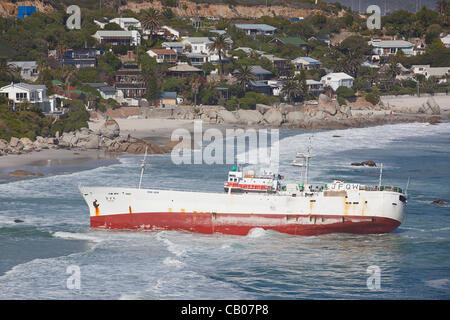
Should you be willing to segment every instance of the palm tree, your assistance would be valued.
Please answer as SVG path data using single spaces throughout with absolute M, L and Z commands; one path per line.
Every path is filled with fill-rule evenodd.
M 148 10 L 144 12 L 141 23 L 143 29 L 145 30 L 145 29 L 150 31 L 150 41 L 151 39 L 152 41 L 154 32 L 158 31 L 160 29 L 161 19 L 161 15 L 160 11 L 153 8 L 149 8 Z
M 70 82 L 72 79 L 72 78 L 76 72 L 76 70 L 72 68 L 67 68 L 63 71 L 63 75 L 65 92 L 66 97 L 70 98 Z
M 18 76 L 19 70 L 16 66 L 12 65 L 9 65 L 6 58 L 0 57 L 0 73 L 4 73 L 8 75 L 9 76 L 9 80 L 12 80 Z
M 282 91 L 281 91 L 283 95 L 287 96 L 289 102 L 292 103 L 296 97 L 300 96 L 302 93 L 302 91 L 299 85 L 298 81 L 292 80 L 287 80 L 283 85 Z
M 252 68 L 247 65 L 239 65 L 238 68 L 236 75 L 235 75 L 239 84 L 242 86 L 244 92 L 246 91 L 246 87 L 249 82 L 255 80 L 256 76 L 252 73 Z
M 439 14 L 444 15 L 446 13 L 449 8 L 449 1 L 447 0 L 439 0 L 437 4 L 437 12 L 438 10 Z
M 227 36 L 223 34 L 219 34 L 215 39 L 211 46 L 211 50 L 213 51 L 217 51 L 219 57 L 220 69 L 220 74 L 222 77 L 223 73 L 223 64 L 222 57 L 226 50 L 228 44 L 227 41 Z
M 192 90 L 194 94 L 194 107 L 196 107 L 197 103 L 197 95 L 202 84 L 202 80 L 200 76 L 199 75 L 195 75 L 190 82 L 192 89 Z

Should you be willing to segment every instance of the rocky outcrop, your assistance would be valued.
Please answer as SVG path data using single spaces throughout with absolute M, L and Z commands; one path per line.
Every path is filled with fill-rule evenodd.
M 280 126 L 283 122 L 283 116 L 281 112 L 281 111 L 271 108 L 264 113 L 264 120 L 268 125 L 273 126 Z
M 110 139 L 113 139 L 119 136 L 120 132 L 120 128 L 118 124 L 115 120 L 108 120 L 100 127 L 99 131 L 100 135 Z
M 367 160 L 369 161 L 359 162 L 354 162 L 350 164 L 353 166 L 363 166 L 376 167 L 376 163 L 372 160 Z
M 8 173 L 10 174 L 9 175 L 25 177 L 23 176 L 43 176 L 43 174 L 41 173 L 34 173 L 29 171 L 23 170 L 16 170 Z

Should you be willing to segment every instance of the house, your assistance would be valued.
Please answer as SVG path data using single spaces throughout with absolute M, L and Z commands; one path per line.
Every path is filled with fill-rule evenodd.
M 116 99 L 117 97 L 117 92 L 115 88 L 105 83 L 88 83 L 86 84 L 98 90 L 102 98 L 107 100 L 108 99 Z
M 160 108 L 173 108 L 177 106 L 178 102 L 177 96 L 177 92 L 160 92 L 158 95 Z
M 62 57 L 60 59 L 60 63 L 64 66 L 71 65 L 78 69 L 86 67 L 95 67 L 97 63 L 96 55 L 105 53 L 94 48 L 73 48 L 75 49 L 70 49 L 63 53 Z
M 344 86 L 350 88 L 354 85 L 353 84 L 354 78 L 347 74 L 342 72 L 338 72 L 340 73 L 330 73 L 326 75 L 321 78 L 321 82 L 324 86 L 328 86 L 332 88 L 335 92 L 339 87 Z
M 197 67 L 201 67 L 204 63 L 208 62 L 208 55 L 204 54 L 191 53 L 187 53 L 185 54 L 189 61 L 192 66 Z
M 271 88 L 271 91 L 273 96 L 280 96 L 283 86 L 283 82 L 278 80 L 271 80 L 267 81 L 267 83 Z
M 263 57 L 267 59 L 272 62 L 273 66 L 277 69 L 278 73 L 278 75 L 286 75 L 292 68 L 289 60 L 282 58 L 277 57 L 273 55 L 268 54 L 264 54 L 260 56 Z
M 186 50 L 186 46 L 190 46 L 190 51 L 191 53 L 202 54 L 210 54 L 210 49 L 213 42 L 209 37 L 187 37 L 182 40 L 183 44 Z
M 410 42 L 402 40 L 388 40 L 374 39 L 368 42 L 370 46 L 371 44 L 373 48 L 372 53 L 375 56 L 383 57 L 388 56 L 395 54 L 401 49 L 405 55 L 410 56 L 414 54 L 413 47 L 415 46 Z
M 251 48 L 247 47 L 239 47 L 233 50 L 237 51 L 240 50 L 247 54 L 247 56 L 249 56 L 253 53 L 257 54 L 258 55 L 266 54 L 266 52 L 258 50 L 255 50 Z
M 264 94 L 267 95 L 271 95 L 272 93 L 272 88 L 267 82 L 263 81 L 250 81 L 248 84 L 248 90 L 251 91 Z
M 177 54 L 179 54 L 183 53 L 184 47 L 185 47 L 184 43 L 180 42 L 163 42 L 162 45 L 163 48 L 166 49 L 173 50 L 177 52 Z
M 191 66 L 186 63 L 181 63 L 177 65 L 168 69 L 168 71 L 169 75 L 178 78 L 187 78 L 191 76 L 196 74 L 200 75 L 204 74 L 202 70 L 195 67 Z
M 135 46 L 140 45 L 141 39 L 140 33 L 136 30 L 128 31 L 105 31 L 101 30 L 96 32 L 93 36 L 100 44 L 109 44 L 114 46 L 118 45 Z
M 20 71 L 20 77 L 25 80 L 32 81 L 38 80 L 37 79 L 39 73 L 38 70 L 38 66 L 36 62 L 37 61 L 13 61 L 7 63 L 8 66 L 12 66 Z
M 27 102 L 39 107 L 45 112 L 54 112 L 54 101 L 48 99 L 46 94 L 47 90 L 45 85 L 32 85 L 24 83 L 10 83 L 12 84 L 0 88 L 0 95 L 5 97 L 10 100 L 15 104 L 18 103 Z
M 274 77 L 274 74 L 258 65 L 255 65 L 250 67 L 250 72 L 255 76 L 257 81 L 269 80 Z
M 286 45 L 288 44 L 297 46 L 304 50 L 308 47 L 307 42 L 306 42 L 302 39 L 298 37 L 278 37 L 271 40 L 270 43 L 274 43 L 280 46 Z
M 120 69 L 115 72 L 114 86 L 120 96 L 126 99 L 127 98 L 138 99 L 143 97 L 145 93 L 146 89 L 146 85 L 142 77 L 142 72 L 140 68 L 136 65 L 125 65 Z
M 322 94 L 324 91 L 324 87 L 323 83 L 320 82 L 315 80 L 307 79 L 306 82 L 308 89 L 308 93 L 313 94 L 311 95 L 319 96 L 321 92 Z
M 434 77 L 439 79 L 443 78 L 448 74 L 450 74 L 450 67 L 430 67 L 430 65 L 414 65 L 410 68 L 414 74 L 420 74 L 424 75 L 427 79 L 431 77 Z
M 176 63 L 177 61 L 177 52 L 173 50 L 169 49 L 151 49 L 147 51 L 147 54 L 151 57 L 152 57 L 156 58 L 156 62 L 159 63 Z
M 304 20 L 304 18 L 302 17 L 290 17 L 289 20 L 291 23 L 298 22 L 302 20 Z
M 131 28 L 141 29 L 141 25 L 140 21 L 134 18 L 130 17 L 118 17 L 120 18 L 115 18 L 110 20 L 109 23 L 114 23 L 118 24 L 121 28 L 127 31 L 128 31 L 128 28 L 133 27 Z
M 254 36 L 260 36 L 262 35 L 267 36 L 275 34 L 277 30 L 278 29 L 274 27 L 266 24 L 235 24 L 235 27 L 240 30 L 244 31 L 247 35 Z
M 318 60 L 308 57 L 299 57 L 293 60 L 292 61 L 292 62 L 296 68 L 297 69 L 302 70 L 300 69 L 308 70 L 312 70 L 319 69 L 322 67 L 322 63 Z
M 444 36 L 446 37 L 441 37 L 440 39 L 442 43 L 443 43 L 446 48 L 450 49 L 450 34 L 448 35 Z

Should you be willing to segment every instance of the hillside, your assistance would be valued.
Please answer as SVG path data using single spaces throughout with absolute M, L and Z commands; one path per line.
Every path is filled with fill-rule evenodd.
M 225 3 L 225 1 L 210 1 L 200 2 L 180 0 L 177 7 L 171 7 L 172 11 L 177 15 L 183 17 L 203 16 L 206 17 L 213 16 L 223 18 L 243 18 L 256 19 L 262 16 L 273 16 L 278 15 L 288 17 L 305 17 L 318 10 L 316 9 L 307 9 L 313 5 L 299 2 L 287 3 L 280 2 L 268 6 L 257 4 L 265 1 L 253 1 L 245 2 L 245 5 L 230 5 Z M 32 1 L 19 1 L 15 2 L 11 1 L 0 0 L 0 16 L 11 16 L 17 14 L 17 6 L 27 6 L 31 5 L 36 6 L 39 12 L 52 12 L 55 8 L 56 4 L 60 5 L 69 4 L 68 1 L 42 1 L 38 0 Z M 123 1 L 123 3 L 127 3 L 119 8 L 123 11 L 128 9 L 137 12 L 143 9 L 147 9 L 151 7 L 158 9 L 168 8 L 164 1 L 156 1 Z M 102 2 L 103 7 L 112 6 L 114 2 L 106 0 Z M 97 7 L 98 2 L 91 1 L 88 6 L 92 9 Z M 77 3 L 82 7 L 86 7 L 82 1 Z M 216 3 L 207 3 L 209 2 L 218 2 Z

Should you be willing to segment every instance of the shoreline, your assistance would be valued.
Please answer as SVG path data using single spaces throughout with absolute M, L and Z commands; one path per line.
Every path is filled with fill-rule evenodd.
M 117 158 L 127 152 L 109 152 L 103 149 L 83 149 L 74 148 L 70 149 L 44 149 L 38 152 L 34 151 L 18 155 L 12 154 L 0 156 L 0 180 L 6 180 L 26 178 L 31 176 L 12 176 L 8 173 L 18 169 L 26 170 L 36 174 L 41 173 L 42 168 L 69 167 L 84 165 L 91 168 L 109 164 L 117 163 Z M 203 132 L 212 128 L 220 130 L 224 136 L 227 129 L 275 129 L 292 131 L 311 130 L 340 130 L 405 123 L 412 123 L 417 122 L 434 124 L 450 120 L 449 116 L 393 114 L 382 118 L 376 118 L 371 121 L 355 118 L 348 120 L 323 121 L 322 125 L 318 125 L 313 128 L 308 127 L 288 126 L 253 125 L 233 124 L 222 124 L 203 122 L 202 127 Z M 170 142 L 172 133 L 177 129 L 184 129 L 192 134 L 194 130 L 194 120 L 164 119 L 142 119 L 136 118 L 132 119 L 117 118 L 113 120 L 119 124 L 121 136 L 125 136 L 129 134 L 134 137 L 161 146 Z M 91 130 L 98 130 L 105 120 L 91 120 L 88 125 Z M 50 168 L 44 171 L 52 171 Z

